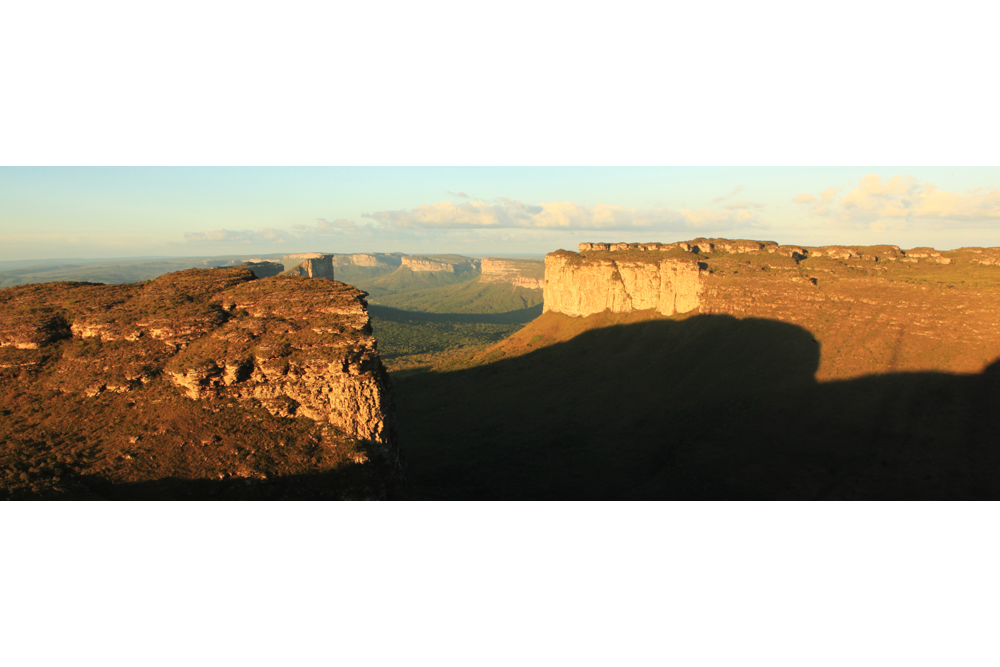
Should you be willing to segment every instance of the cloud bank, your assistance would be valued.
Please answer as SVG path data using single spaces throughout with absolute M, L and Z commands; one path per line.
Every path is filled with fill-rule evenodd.
M 808 193 L 796 196 L 792 202 L 807 208 L 811 214 L 829 219 L 831 224 L 850 227 L 867 227 L 873 231 L 896 230 L 905 229 L 911 225 L 947 228 L 960 228 L 993 226 L 1000 222 L 1000 189 L 977 189 L 964 194 L 941 190 L 931 183 L 922 183 L 912 176 L 894 176 L 885 180 L 873 173 L 861 179 L 857 187 L 838 197 L 841 189 L 831 188 L 820 193 L 818 197 Z
M 404 210 L 379 211 L 361 214 L 386 227 L 398 229 L 502 229 L 511 228 L 572 231 L 583 230 L 660 230 L 677 231 L 710 229 L 724 230 L 759 224 L 750 209 L 762 206 L 744 201 L 728 206 L 722 211 L 711 209 L 629 209 L 616 205 L 597 204 L 593 206 L 583 206 L 569 202 L 554 202 L 532 205 L 504 198 L 488 201 L 479 201 L 457 204 L 447 201 Z

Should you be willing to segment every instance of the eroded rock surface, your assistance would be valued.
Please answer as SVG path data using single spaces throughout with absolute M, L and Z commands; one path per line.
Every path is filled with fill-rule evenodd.
M 330 280 L 335 279 L 333 260 L 334 255 L 318 253 L 303 253 L 283 256 L 283 263 L 285 267 L 284 275 L 309 277 L 314 278 L 326 278 Z
M 461 258 L 457 261 L 445 261 L 428 257 L 402 256 L 401 261 L 402 266 L 416 272 L 426 271 L 456 273 L 467 272 L 474 272 L 479 270 L 480 261 L 466 258 Z
M 337 254 L 333 256 L 333 266 L 339 266 L 389 267 L 398 267 L 401 263 L 401 255 L 397 253 L 358 253 L 354 254 Z
M 481 271 L 480 282 L 485 283 L 506 283 L 518 287 L 523 287 L 529 289 L 542 289 L 544 284 L 544 264 L 539 261 L 485 258 L 481 262 L 480 267 Z
M 17 389 L 0 410 L 19 439 L 37 431 L 46 442 L 60 439 L 52 434 L 79 426 L 67 414 L 116 415 L 96 418 L 95 430 L 85 438 L 90 448 L 130 448 L 135 442 L 118 442 L 115 433 L 140 415 L 148 424 L 128 436 L 144 443 L 169 440 L 156 421 L 184 423 L 174 444 L 151 446 L 147 469 L 101 463 L 99 478 L 138 484 L 167 478 L 204 479 L 209 467 L 212 478 L 268 479 L 283 474 L 344 476 L 343 466 L 365 466 L 361 487 L 355 481 L 334 492 L 351 497 L 383 497 L 388 486 L 400 484 L 401 474 L 390 385 L 371 332 L 364 292 L 338 282 L 289 275 L 257 280 L 249 268 L 178 271 L 148 282 L 117 285 L 54 283 L 0 289 L 0 382 Z M 225 443 L 225 450 L 207 446 L 214 453 L 185 449 L 185 434 Z M 49 396 L 46 417 L 31 414 L 42 396 Z M 240 448 L 251 440 L 264 442 L 249 455 Z M 0 450 L 0 479 L 4 453 Z
M 562 251 L 548 255 L 545 261 L 544 310 L 579 317 L 609 311 L 616 313 L 653 309 L 664 316 L 689 312 L 699 307 L 702 288 L 698 261 L 670 258 L 642 262 L 604 258 L 584 260 L 576 254 Z

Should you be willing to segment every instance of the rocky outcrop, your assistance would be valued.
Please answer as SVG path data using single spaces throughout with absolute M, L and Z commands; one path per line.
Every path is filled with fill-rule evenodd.
M 607 311 L 618 313 L 652 309 L 663 315 L 691 312 L 699 307 L 701 290 L 700 269 L 697 260 L 666 258 L 655 261 L 638 261 L 603 259 L 584 259 L 575 253 L 559 251 L 545 257 L 544 310 L 579 317 Z
M 460 258 L 450 261 L 426 257 L 408 256 L 401 256 L 401 266 L 416 272 L 426 271 L 456 273 L 479 271 L 480 261 L 466 258 Z
M 314 278 L 326 278 L 334 281 L 333 255 L 318 253 L 302 253 L 283 256 L 283 264 L 285 268 L 284 275 Z
M 842 260 L 887 261 L 900 261 L 913 263 L 922 260 L 943 264 L 948 264 L 953 260 L 932 248 L 915 248 L 911 250 L 902 250 L 899 246 L 891 245 L 865 246 L 829 246 L 809 247 L 790 245 L 780 245 L 772 241 L 713 239 L 699 238 L 694 240 L 669 243 L 623 243 L 585 242 L 578 245 L 579 254 L 598 257 L 600 253 L 632 253 L 655 252 L 662 253 L 676 251 L 701 255 L 740 254 L 777 254 L 801 260 L 810 257 L 825 257 Z M 980 251 L 984 249 L 961 249 Z
M 363 292 L 335 282 L 283 279 L 275 281 L 250 282 L 213 297 L 224 313 L 246 313 L 244 317 L 232 317 L 172 358 L 167 368 L 170 379 L 192 398 L 210 397 L 255 401 L 279 416 L 302 416 L 334 425 L 355 438 L 385 446 L 392 445 L 387 378 L 372 335 Z
M 542 289 L 544 285 L 544 263 L 540 261 L 490 258 L 483 258 L 479 267 L 481 268 L 480 283 L 505 283 L 529 289 Z
M 281 417 L 302 417 L 332 425 L 346 435 L 382 448 L 388 457 L 395 457 L 392 402 L 387 376 L 371 332 L 364 292 L 334 281 L 282 276 L 258 281 L 250 268 L 213 269 L 169 273 L 152 282 L 121 285 L 91 285 L 73 282 L 0 289 L 0 347 L 42 351 L 69 337 L 81 343 L 63 349 L 67 363 L 79 369 L 67 374 L 61 391 L 80 391 L 93 397 L 105 391 L 124 392 L 163 375 L 192 399 L 236 401 L 250 408 L 256 404 Z M 85 347 L 91 342 L 109 347 Z

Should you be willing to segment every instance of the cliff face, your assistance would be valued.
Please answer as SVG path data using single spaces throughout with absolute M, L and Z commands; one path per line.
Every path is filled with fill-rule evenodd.
M 300 416 L 332 424 L 355 438 L 381 445 L 391 444 L 386 377 L 375 344 L 361 292 L 336 283 L 293 280 L 245 283 L 217 295 L 211 300 L 225 313 L 238 313 L 194 341 L 171 359 L 166 369 L 171 381 L 193 398 L 213 397 L 257 401 L 276 416 Z
M 146 283 L 118 285 L 59 283 L 0 289 L 0 378 L 25 395 L 50 393 L 50 409 L 64 416 L 46 424 L 31 415 L 31 401 L 14 397 L 4 411 L 20 424 L 16 433 L 74 427 L 64 417 L 81 409 L 88 413 L 132 409 L 151 419 L 147 430 L 133 425 L 129 443 L 164 441 L 156 410 L 190 424 L 180 430 L 196 440 L 206 428 L 212 431 L 207 447 L 226 446 L 209 472 L 222 478 L 266 479 L 284 474 L 329 473 L 346 465 L 362 465 L 364 482 L 333 490 L 360 497 L 378 497 L 399 480 L 400 468 L 390 387 L 369 325 L 364 292 L 334 281 L 282 276 L 257 281 L 249 269 L 184 270 Z M 140 473 L 110 465 L 98 476 L 132 483 L 170 477 L 200 478 L 206 475 L 200 451 L 184 450 L 183 434 L 176 453 L 167 443 L 150 448 L 150 457 L 158 463 Z M 287 460 L 272 451 L 265 461 L 238 452 L 248 438 L 279 439 L 287 452 Z M 107 418 L 92 442 L 95 448 L 116 447 L 115 429 L 128 422 Z M 253 435 L 235 436 L 247 420 L 261 426 Z M 298 434 L 276 436 L 290 428 Z M 270 452 L 273 442 L 259 448 Z
M 653 309 L 664 316 L 689 312 L 699 307 L 702 286 L 698 261 L 667 258 L 652 262 L 605 259 L 583 260 L 573 253 L 557 252 L 548 255 L 545 260 L 544 304 L 543 312 L 557 312 L 576 317 L 586 316 L 609 310 L 614 313 L 626 313 L 635 310 Z
M 928 248 L 905 250 L 895 246 L 784 246 L 768 241 L 697 239 L 673 244 L 585 243 L 578 253 L 559 251 L 546 256 L 544 311 L 579 317 L 605 312 L 620 313 L 650 311 L 667 316 L 679 313 L 723 314 L 744 318 L 763 318 L 795 324 L 809 331 L 820 343 L 823 351 L 817 376 L 822 379 L 907 370 L 945 370 L 955 372 L 979 372 L 1000 355 L 1000 324 L 994 315 L 1000 308 L 1000 248 L 964 248 L 953 251 L 938 251 Z
M 333 255 L 317 253 L 302 253 L 283 256 L 283 263 L 286 268 L 285 275 L 290 275 L 314 278 L 326 278 L 330 280 L 334 280 Z
M 407 256 L 401 256 L 401 266 L 416 272 L 428 271 L 454 273 L 479 271 L 480 260 L 462 258 L 457 261 L 444 261 L 432 258 Z
M 481 271 L 480 282 L 487 283 L 505 283 L 529 289 L 542 289 L 544 285 L 544 263 L 536 261 L 484 258 L 481 262 L 480 267 Z
M 376 267 L 397 267 L 401 265 L 400 255 L 396 254 L 376 253 L 359 253 L 343 255 L 339 254 L 333 256 L 333 262 L 334 266 L 353 266 Z

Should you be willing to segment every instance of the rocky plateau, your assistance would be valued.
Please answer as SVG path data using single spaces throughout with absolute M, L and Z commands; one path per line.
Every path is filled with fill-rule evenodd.
M 330 497 L 382 497 L 402 480 L 390 385 L 371 332 L 364 292 L 335 281 L 288 275 L 257 279 L 251 267 L 180 271 L 147 282 L 116 285 L 53 283 L 0 289 L 0 379 L 10 390 L 1 407 L 4 427 L 0 475 L 13 495 L 37 493 L 115 496 L 114 486 L 128 488 L 174 480 L 175 485 L 237 478 L 274 485 L 283 476 L 333 476 L 324 492 Z M 305 257 L 299 266 L 321 275 L 330 261 L 322 257 Z M 268 497 L 297 497 L 287 486 Z M 246 441 L 260 442 L 254 452 L 245 451 Z M 65 457 L 73 459 L 72 465 L 50 463 Z M 129 465 L 112 465 L 126 455 Z
M 894 371 L 939 370 L 968 373 L 980 372 L 1000 355 L 1000 289 L 1000 248 L 965 248 L 942 252 L 929 248 L 902 249 L 897 246 L 789 246 L 767 241 L 702 238 L 678 243 L 581 243 L 577 253 L 563 250 L 548 254 L 545 261 L 544 310 L 573 317 L 648 312 L 658 316 L 717 314 L 746 318 L 766 318 L 798 325 L 811 332 L 823 348 L 818 378 L 841 378 Z

